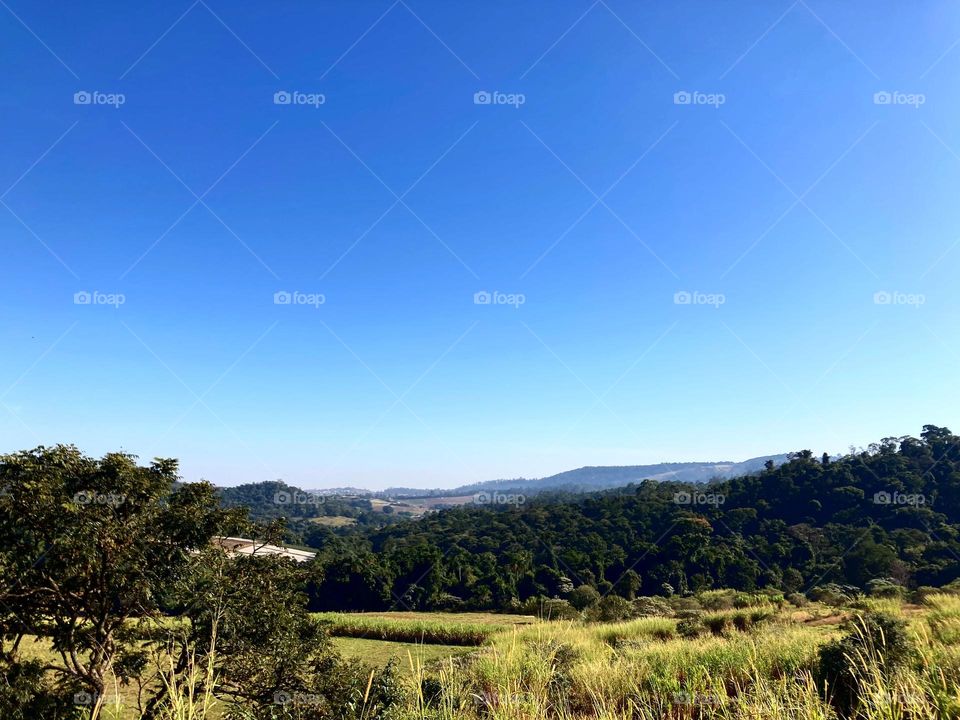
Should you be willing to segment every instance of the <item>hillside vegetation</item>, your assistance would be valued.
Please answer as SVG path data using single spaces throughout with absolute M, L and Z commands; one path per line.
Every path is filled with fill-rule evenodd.
M 834 460 L 802 451 L 777 468 L 771 463 L 759 473 L 705 486 L 647 482 L 597 495 L 525 499 L 504 494 L 502 504 L 457 507 L 386 527 L 365 527 L 339 536 L 329 532 L 318 543 L 316 608 L 329 610 L 424 609 L 515 609 L 532 598 L 564 598 L 581 585 L 631 600 L 637 594 L 677 595 L 720 587 L 749 591 L 769 587 L 788 593 L 830 583 L 866 588 L 871 581 L 887 581 L 910 588 L 943 585 L 960 576 L 960 440 L 947 429 L 927 425 L 919 437 L 888 438 L 862 451 Z

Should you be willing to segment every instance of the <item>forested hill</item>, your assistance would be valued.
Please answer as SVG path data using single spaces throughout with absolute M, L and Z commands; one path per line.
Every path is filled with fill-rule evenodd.
M 371 510 L 370 500 L 364 497 L 357 497 L 332 495 L 322 495 L 307 492 L 278 480 L 218 488 L 222 504 L 226 507 L 244 506 L 249 510 L 251 518 L 260 522 L 264 522 L 282 517 L 318 518 L 332 516 L 350 518 L 355 518 Z
M 504 496 L 491 505 L 459 507 L 384 528 L 366 530 L 348 537 L 328 537 L 319 556 L 320 596 L 341 607 L 368 608 L 391 606 L 399 596 L 407 607 L 503 607 L 532 596 L 561 597 L 574 585 L 586 584 L 623 595 L 694 591 L 715 586 L 746 590 L 773 586 L 791 592 L 834 581 L 863 587 L 872 579 L 890 577 L 906 585 L 944 585 L 960 576 L 960 439 L 945 428 L 925 425 L 921 438 L 888 438 L 860 453 L 833 460 L 804 451 L 777 468 L 771 463 L 758 474 L 704 486 L 649 482 L 630 488 L 558 502 Z
M 779 465 L 787 460 L 787 454 L 754 457 L 741 462 L 724 461 L 720 462 L 685 462 L 630 466 L 588 466 L 537 479 L 502 479 L 460 486 L 452 489 L 427 491 L 402 487 L 388 488 L 384 493 L 391 496 L 400 497 L 460 496 L 496 490 L 524 492 L 528 494 L 557 491 L 568 492 L 588 492 L 622 486 L 648 479 L 687 482 L 705 482 L 716 479 L 723 479 L 745 475 L 761 470 L 769 460 Z

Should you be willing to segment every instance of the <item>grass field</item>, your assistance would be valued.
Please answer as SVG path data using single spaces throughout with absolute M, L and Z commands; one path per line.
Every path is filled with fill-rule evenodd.
M 890 600 L 862 600 L 849 607 L 835 608 L 813 603 L 804 607 L 729 609 L 700 612 L 701 632 L 687 637 L 680 617 L 645 617 L 619 623 L 585 623 L 581 621 L 537 621 L 529 616 L 482 613 L 330 613 L 317 616 L 329 625 L 340 654 L 378 668 L 396 658 L 405 688 L 405 704 L 396 710 L 396 720 L 842 720 L 824 699 L 815 679 L 820 647 L 848 632 L 839 623 L 867 611 L 880 611 L 905 619 L 914 651 L 909 664 L 890 677 L 880 676 L 876 657 L 860 657 L 856 680 L 864 704 L 854 720 L 930 720 L 960 717 L 960 596 L 929 595 L 921 607 Z M 25 651 L 42 658 L 50 649 L 41 643 L 26 646 Z M 190 720 L 219 720 L 221 708 Z M 122 689 L 116 699 L 130 707 L 130 692 Z M 128 709 L 110 718 L 136 719 L 136 713 Z
M 386 613 L 319 613 L 314 617 L 328 626 L 329 633 L 335 637 L 346 637 L 398 642 L 463 646 L 480 646 L 495 634 L 512 627 L 532 624 L 535 620 L 532 616 L 510 615 L 501 615 L 489 613 Z
M 392 659 L 399 660 L 401 668 L 409 668 L 411 660 L 422 665 L 429 665 L 454 657 L 460 657 L 472 651 L 469 647 L 445 645 L 431 645 L 341 637 L 337 637 L 333 639 L 335 648 L 345 657 L 357 659 L 374 666 L 381 667 L 385 665 Z

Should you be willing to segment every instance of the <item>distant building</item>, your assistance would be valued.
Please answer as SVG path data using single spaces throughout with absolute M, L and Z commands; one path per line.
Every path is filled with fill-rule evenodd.
M 218 537 L 213 539 L 213 544 L 220 546 L 230 555 L 280 555 L 291 559 L 297 562 L 308 562 L 316 556 L 315 552 L 284 547 L 248 538 L 234 537 Z

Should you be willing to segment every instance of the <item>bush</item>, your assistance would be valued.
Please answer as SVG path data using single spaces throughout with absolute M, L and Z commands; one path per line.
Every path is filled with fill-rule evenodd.
M 681 619 L 677 625 L 677 634 L 682 637 L 687 638 L 696 638 L 706 634 L 708 630 L 700 616 L 692 616 Z
M 43 664 L 37 660 L 11 661 L 8 657 L 0 660 L 0 716 L 6 720 L 32 720 L 36 718 L 54 718 L 61 720 L 80 717 L 83 709 L 75 703 L 72 691 L 82 691 L 81 687 L 54 689 L 44 676 Z
M 460 598 L 450 593 L 440 593 L 436 598 L 435 603 L 437 608 L 448 611 L 462 611 L 466 603 Z
M 616 595 L 607 595 L 600 600 L 597 604 L 586 611 L 585 615 L 588 620 L 596 622 L 616 622 L 629 619 L 634 616 L 634 605 L 629 601 Z
M 554 598 L 553 599 L 541 598 L 531 598 L 525 602 L 523 606 L 525 614 L 532 614 L 541 619 L 554 620 L 568 620 L 581 618 L 581 613 L 566 600 Z
M 643 617 L 669 617 L 675 614 L 667 601 L 659 597 L 653 596 L 651 597 L 639 597 L 634 602 L 634 614 Z
M 581 611 L 591 607 L 600 601 L 601 596 L 597 589 L 589 585 L 583 584 L 572 591 L 568 596 L 569 603 L 576 609 Z
M 762 593 L 753 593 L 739 592 L 734 595 L 733 600 L 733 606 L 738 609 L 742 609 L 760 606 L 772 603 L 777 604 L 782 603 L 783 599 L 782 594 L 778 593 L 774 596 L 769 595 Z
M 702 616 L 702 622 L 712 635 L 719 636 L 725 634 L 729 627 L 731 618 L 725 614 L 711 614 Z
M 850 604 L 853 600 L 861 595 L 859 589 L 853 586 L 845 585 L 839 585 L 835 583 L 830 583 L 825 585 L 813 588 L 808 594 L 811 600 L 837 607 Z
M 890 599 L 900 599 L 904 596 L 906 592 L 905 588 L 892 578 L 877 578 L 867 582 L 867 588 L 871 597 Z
M 793 592 L 786 595 L 786 600 L 797 608 L 803 607 L 809 604 L 809 600 L 803 593 L 797 592 Z
M 698 611 L 702 610 L 702 607 L 698 600 L 694 597 L 684 597 L 674 596 L 669 599 L 669 603 L 676 613 L 681 614 L 679 613 L 690 611 Z
M 826 690 L 827 697 L 842 716 L 847 717 L 856 711 L 859 700 L 858 687 L 866 672 L 864 665 L 875 666 L 882 676 L 887 679 L 910 662 L 914 649 L 908 634 L 905 621 L 886 613 L 873 613 L 858 616 L 845 624 L 846 635 L 822 647 L 819 653 L 818 666 L 818 685 Z
M 933 595 L 941 594 L 943 591 L 937 588 L 930 586 L 920 586 L 912 593 L 911 598 L 915 603 L 924 604 L 927 598 Z
M 733 606 L 734 592 L 730 590 L 712 590 L 700 593 L 697 597 L 698 601 L 704 609 L 714 611 L 731 609 Z

